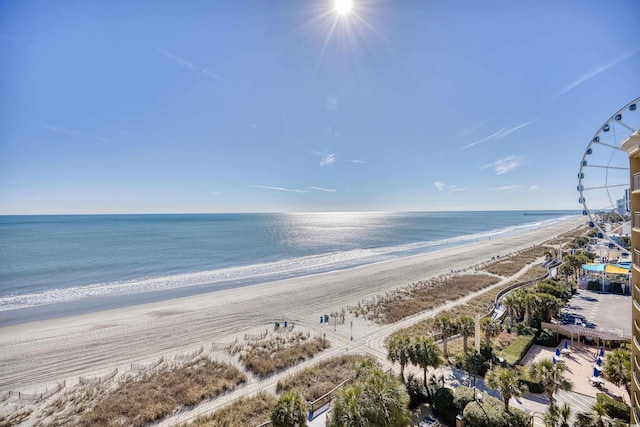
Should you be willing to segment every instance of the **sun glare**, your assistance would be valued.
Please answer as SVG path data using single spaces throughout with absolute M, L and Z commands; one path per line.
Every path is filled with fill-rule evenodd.
M 352 8 L 352 0 L 335 0 L 334 3 L 334 8 L 337 14 L 341 16 L 345 16 L 349 14 Z

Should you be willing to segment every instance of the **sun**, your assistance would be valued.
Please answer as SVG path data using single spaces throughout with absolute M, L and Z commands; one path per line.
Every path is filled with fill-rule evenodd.
M 351 12 L 352 8 L 352 0 L 334 0 L 334 8 L 337 14 L 341 16 L 345 16 L 349 14 Z

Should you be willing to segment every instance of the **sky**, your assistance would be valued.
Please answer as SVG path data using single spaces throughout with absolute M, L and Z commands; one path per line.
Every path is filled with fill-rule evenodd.
M 377 211 L 581 209 L 576 188 L 580 162 L 591 137 L 612 114 L 640 95 L 640 40 L 637 35 L 640 1 L 501 1 L 353 0 L 349 14 L 337 14 L 333 0 L 155 1 L 4 1 L 0 2 L 0 214 Z

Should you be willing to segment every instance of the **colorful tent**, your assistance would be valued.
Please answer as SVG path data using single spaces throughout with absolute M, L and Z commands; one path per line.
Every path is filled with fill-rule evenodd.
M 581 266 L 582 270 L 589 271 L 598 272 L 602 272 L 614 274 L 628 274 L 630 269 L 627 266 L 618 264 L 603 264 L 589 263 Z

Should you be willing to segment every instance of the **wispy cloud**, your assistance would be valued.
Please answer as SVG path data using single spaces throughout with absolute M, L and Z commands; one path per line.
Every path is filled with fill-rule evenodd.
M 493 163 L 482 166 L 481 169 L 493 168 L 496 174 L 497 175 L 501 175 L 509 172 L 520 166 L 522 163 L 522 158 L 519 156 L 510 156 L 498 160 Z
M 564 94 L 585 82 L 586 81 L 600 74 L 613 67 L 619 63 L 634 55 L 638 53 L 639 49 L 632 51 L 628 51 L 608 62 L 599 66 L 594 69 L 587 72 L 579 77 L 556 94 L 552 97 L 554 99 Z
M 67 128 L 58 126 L 46 125 L 46 124 L 41 127 L 57 133 L 78 138 L 89 139 L 93 139 L 97 140 L 101 142 L 108 142 L 109 140 L 100 136 L 91 135 L 81 131 L 74 129 Z
M 162 49 L 155 49 L 158 53 L 174 61 L 179 65 L 192 71 L 196 73 L 203 74 L 207 76 L 223 82 L 228 83 L 229 81 L 218 74 L 204 67 L 199 66 L 188 60 L 180 57 L 174 54 Z
M 454 185 L 447 185 L 443 182 L 439 181 L 434 181 L 434 186 L 440 191 L 448 191 L 453 192 L 464 191 L 468 189 L 469 188 L 463 187 L 458 187 Z
M 473 146 L 478 145 L 491 140 L 498 140 L 506 137 L 512 133 L 533 123 L 538 119 L 532 120 L 510 128 L 503 128 L 496 132 L 486 137 L 464 146 L 459 148 L 458 150 L 469 148 Z
M 529 187 L 529 191 L 536 191 L 540 189 L 541 188 L 538 184 L 534 184 Z
M 355 159 L 351 159 L 346 161 L 357 164 L 364 164 L 367 162 L 360 160 Z
M 308 191 L 296 189 L 292 189 L 281 187 L 277 187 L 258 185 L 248 185 L 251 187 L 265 189 L 270 190 L 287 192 L 300 193 L 305 193 Z
M 503 186 L 488 188 L 488 190 L 493 191 L 498 191 L 509 192 L 520 189 L 524 186 L 521 185 L 505 185 L 507 186 Z
M 336 189 L 325 188 L 321 187 L 308 187 L 308 188 L 319 191 L 326 192 L 335 193 L 336 191 Z
M 336 157 L 335 153 L 331 153 L 333 154 L 328 154 L 320 160 L 319 164 L 322 166 L 330 165 L 336 162 Z

